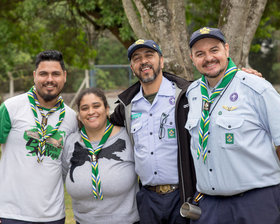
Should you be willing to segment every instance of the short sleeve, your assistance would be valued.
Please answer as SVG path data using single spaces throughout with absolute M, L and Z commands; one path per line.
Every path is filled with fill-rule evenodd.
M 5 143 L 11 129 L 11 122 L 9 114 L 7 109 L 4 103 L 2 103 L 2 105 L 0 107 L 0 144 L 4 144 Z

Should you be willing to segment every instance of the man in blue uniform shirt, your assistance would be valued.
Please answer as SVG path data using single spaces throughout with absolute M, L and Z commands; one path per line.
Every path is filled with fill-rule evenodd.
M 112 122 L 121 126 L 125 125 L 134 145 L 135 161 L 135 168 L 143 186 L 137 194 L 137 202 L 140 218 L 140 223 L 166 223 L 170 224 L 181 223 L 187 223 L 190 221 L 180 216 L 180 205 L 195 193 L 195 176 L 192 159 L 189 148 L 190 144 L 190 135 L 184 127 L 188 111 L 187 102 L 185 95 L 189 82 L 177 76 L 162 71 L 163 67 L 163 58 L 161 50 L 157 44 L 151 40 L 141 40 L 141 39 L 132 44 L 128 49 L 128 57 L 132 70 L 140 81 L 130 87 L 118 96 L 120 102 L 111 117 Z
M 205 27 L 194 32 L 191 37 L 189 44 L 191 51 L 191 58 L 198 71 L 202 74 L 202 78 L 189 85 L 186 95 L 188 99 L 190 109 L 185 127 L 191 133 L 191 151 L 194 161 L 197 180 L 197 196 L 194 201 L 202 210 L 201 218 L 191 223 L 205 223 L 210 224 L 237 223 L 254 224 L 258 223 L 275 224 L 280 223 L 280 164 L 278 156 L 280 149 L 280 133 L 279 129 L 280 123 L 280 97 L 270 83 L 256 76 L 249 75 L 243 71 L 239 71 L 229 56 L 229 46 L 223 34 L 219 29 Z

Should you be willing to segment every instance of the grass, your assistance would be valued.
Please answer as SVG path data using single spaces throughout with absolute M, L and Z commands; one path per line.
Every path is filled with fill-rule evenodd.
M 68 194 L 66 190 L 65 191 L 65 208 L 66 218 L 66 222 L 64 223 L 69 224 L 74 224 L 76 222 L 74 218 L 72 207 L 72 203 L 70 195 Z

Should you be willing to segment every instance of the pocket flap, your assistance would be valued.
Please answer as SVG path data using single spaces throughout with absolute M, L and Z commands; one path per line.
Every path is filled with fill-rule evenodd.
M 142 126 L 142 122 L 139 121 L 135 123 L 131 126 L 131 132 L 132 134 L 135 133 L 139 130 L 140 130 Z
M 225 117 L 224 117 L 219 117 L 218 119 L 217 117 L 216 124 L 221 127 L 229 130 L 241 127 L 244 121 L 244 119 L 242 118 Z
M 195 118 L 189 118 L 186 123 L 185 126 L 186 129 L 189 130 L 189 131 L 195 127 L 199 124 L 199 120 L 201 119 Z

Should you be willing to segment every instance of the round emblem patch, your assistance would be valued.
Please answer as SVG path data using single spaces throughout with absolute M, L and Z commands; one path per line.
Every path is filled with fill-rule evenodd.
M 172 106 L 173 105 L 175 104 L 175 97 L 173 95 L 171 98 L 170 96 L 169 102 Z
M 238 95 L 235 91 L 235 93 L 233 93 L 230 95 L 230 99 L 233 103 L 234 102 L 238 99 Z

